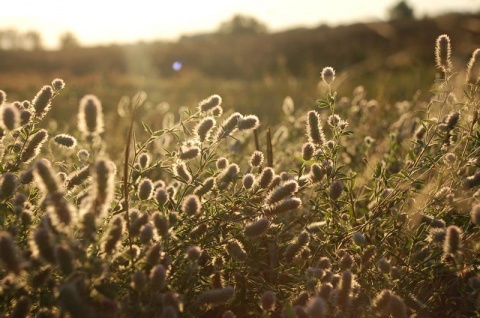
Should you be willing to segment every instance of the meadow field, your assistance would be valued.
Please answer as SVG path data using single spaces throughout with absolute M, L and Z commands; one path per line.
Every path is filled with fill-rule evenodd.
M 202 35 L 185 38 L 176 43 L 142 43 L 125 47 L 113 46 L 51 51 L 0 51 L 0 317 L 417 317 L 480 317 L 480 15 L 448 15 L 412 21 L 292 30 L 281 33 L 240 36 Z M 175 71 L 171 63 L 182 61 L 182 69 Z

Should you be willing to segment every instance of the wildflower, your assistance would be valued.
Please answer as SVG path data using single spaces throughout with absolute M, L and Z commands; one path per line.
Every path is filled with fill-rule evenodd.
M 192 146 L 190 147 L 181 147 L 179 152 L 178 153 L 178 158 L 182 160 L 190 160 L 195 158 L 200 155 L 200 148 L 196 146 Z
M 20 125 L 23 125 L 21 126 L 27 125 L 30 121 L 32 117 L 32 113 L 31 111 L 27 109 L 24 109 L 20 111 Z
M 298 198 L 288 198 L 284 200 L 275 205 L 269 209 L 264 212 L 268 215 L 275 215 L 287 212 L 293 210 L 297 209 L 301 204 L 301 200 Z
M 451 112 L 448 116 L 446 120 L 447 129 L 449 130 L 453 129 L 456 125 L 459 119 L 460 115 L 460 113 L 456 111 L 455 112 Z
M 8 232 L 2 231 L 0 234 L 0 259 L 5 267 L 7 271 L 12 272 L 17 275 L 20 274 L 21 268 L 21 259 L 13 240 L 12 236 Z
M 53 90 L 51 86 L 44 86 L 37 94 L 33 100 L 32 102 L 33 108 L 35 111 L 36 117 L 40 119 L 44 117 L 51 107 L 50 101 L 54 94 Z
M 199 214 L 201 209 L 201 205 L 199 199 L 197 195 L 192 194 L 185 197 L 182 204 L 182 210 L 185 214 L 190 215 L 190 216 Z
M 117 247 L 121 240 L 122 235 L 123 231 L 123 223 L 121 218 L 119 217 L 115 217 L 110 223 L 110 227 L 107 233 L 107 235 L 102 247 L 103 252 L 107 255 L 112 255 L 112 253 Z
M 56 176 L 52 171 L 50 161 L 43 159 L 36 162 L 33 172 L 35 180 L 42 191 L 46 194 L 52 194 L 60 191 L 60 183 Z
M 215 289 L 203 292 L 203 293 L 199 295 L 198 300 L 199 304 L 220 305 L 224 305 L 235 297 L 235 291 L 232 286 L 227 286 L 227 287 L 220 289 Z
M 92 95 L 86 95 L 81 99 L 79 108 L 78 119 L 78 127 L 81 132 L 87 137 L 96 136 L 100 134 L 104 131 L 104 124 L 102 110 L 101 102 L 96 96 Z
M 57 92 L 65 87 L 65 83 L 63 79 L 57 78 L 52 81 L 52 86 Z
M 285 258 L 288 262 L 292 261 L 295 256 L 299 254 L 302 249 L 308 244 L 310 240 L 310 236 L 308 232 L 304 231 L 301 233 L 295 238 L 292 241 L 287 247 L 286 251 L 285 252 Z
M 472 206 L 471 214 L 470 212 L 472 222 L 476 225 L 480 227 L 480 204 L 479 204 Z
M 350 303 L 350 293 L 352 289 L 353 281 L 353 279 L 351 271 L 347 270 L 341 273 L 341 275 L 338 295 L 336 300 L 338 305 L 342 310 L 346 310 L 349 307 Z
M 75 147 L 77 142 L 75 138 L 70 135 L 66 134 L 61 134 L 54 137 L 54 141 L 59 145 L 65 148 L 70 149 Z
M 161 206 L 165 205 L 168 201 L 169 199 L 169 195 L 165 188 L 158 188 L 155 192 L 155 193 L 154 197 L 156 202 Z
M 150 272 L 150 284 L 153 290 L 160 290 L 164 287 L 167 275 L 167 271 L 163 265 L 159 264 L 152 268 Z
M 211 177 L 209 177 L 200 185 L 196 188 L 194 189 L 193 193 L 199 196 L 203 196 L 209 193 L 213 188 L 215 184 L 215 178 Z
M 246 226 L 244 232 L 245 236 L 250 237 L 257 237 L 265 233 L 268 229 L 270 225 L 270 223 L 268 219 L 264 217 L 263 217 L 251 223 Z
M 233 257 L 235 259 L 239 261 L 244 261 L 247 259 L 247 255 L 248 256 L 240 242 L 236 240 L 227 243 L 226 249 L 229 255 Z
M 273 169 L 269 167 L 266 167 L 262 172 L 258 178 L 257 180 L 257 184 L 259 188 L 264 189 L 268 188 L 268 187 L 271 183 L 275 174 Z
M 452 67 L 451 54 L 451 46 L 450 39 L 447 34 L 443 34 L 438 37 L 436 41 L 435 54 L 436 65 L 440 69 L 445 73 L 449 73 Z
M 162 214 L 159 212 L 155 212 L 152 217 L 154 225 L 156 229 L 159 236 L 166 237 L 168 234 L 169 227 L 170 227 L 168 219 Z
M 189 183 L 192 181 L 192 177 L 185 164 L 183 161 L 179 161 L 174 167 L 174 171 L 177 176 L 184 181 L 184 182 Z
M 135 290 L 139 291 L 143 289 L 147 284 L 148 281 L 145 272 L 142 270 L 136 270 L 132 276 L 132 281 L 131 285 Z
M 332 84 L 335 78 L 335 70 L 331 67 L 324 67 L 321 74 L 322 79 L 325 84 L 330 85 Z
M 460 229 L 456 226 L 452 225 L 447 228 L 446 232 L 446 236 L 444 244 L 444 253 L 446 254 L 455 255 L 459 250 L 461 246 L 461 239 L 462 233 Z
M 77 158 L 82 162 L 86 162 L 88 159 L 90 154 L 89 154 L 88 150 L 84 149 L 80 149 L 77 153 Z
M 238 119 L 237 126 L 238 129 L 241 130 L 253 130 L 258 128 L 259 124 L 259 120 L 257 116 L 253 115 L 246 115 L 248 116 L 244 116 Z
M 139 199 L 143 201 L 148 200 L 150 199 L 153 194 L 153 183 L 149 178 L 145 178 L 139 183 L 138 188 L 137 195 Z
M 289 96 L 287 96 L 284 100 L 282 106 L 282 110 L 286 116 L 291 116 L 293 113 L 295 109 L 294 103 L 293 99 Z
M 321 145 L 325 144 L 326 140 L 321 123 L 320 122 L 320 118 L 317 112 L 312 110 L 308 112 L 307 117 L 308 115 L 307 123 L 306 127 L 307 135 L 309 142 L 314 144 L 317 145 Z
M 66 182 L 66 188 L 69 189 L 82 184 L 83 182 L 89 178 L 90 174 L 90 166 L 87 165 L 82 168 L 79 169 L 68 176 Z
M 339 124 L 342 120 L 340 116 L 337 114 L 333 114 L 328 117 L 327 122 L 331 127 L 335 127 L 339 125 Z
M 339 180 L 334 180 L 331 185 L 329 194 L 331 199 L 335 201 L 340 197 L 343 191 L 343 185 L 341 181 Z
M 303 160 L 307 161 L 311 159 L 314 153 L 314 146 L 312 143 L 308 142 L 306 143 L 304 143 L 302 147 L 302 156 Z
M 200 257 L 202 255 L 202 251 L 200 247 L 195 245 L 196 246 L 190 246 L 187 250 L 186 254 L 186 258 L 190 260 L 191 261 L 197 261 Z
M 353 235 L 353 239 L 354 243 L 358 246 L 362 246 L 366 244 L 366 239 L 362 232 L 355 232 Z
M 143 225 L 140 231 L 139 237 L 140 241 L 143 245 L 146 245 L 153 239 L 154 235 L 154 230 L 153 226 L 149 223 Z
M 63 245 L 57 245 L 55 248 L 55 252 L 57 263 L 62 273 L 66 276 L 70 275 L 73 272 L 74 268 L 73 260 L 73 256 L 72 252 L 68 246 L 61 244 Z
M 387 259 L 383 258 L 382 258 L 378 260 L 377 265 L 378 269 L 384 274 L 386 274 L 390 273 L 391 267 L 391 266 Z
M 275 309 L 276 300 L 276 296 L 274 292 L 269 290 L 270 291 L 265 291 L 261 296 L 261 306 L 263 310 L 270 311 L 274 311 Z
M 40 129 L 38 132 L 33 135 L 21 154 L 21 161 L 27 163 L 31 162 L 38 154 L 39 153 L 42 146 L 47 139 L 48 137 L 48 132 L 44 129 Z
M 298 184 L 295 180 L 290 180 L 272 190 L 269 194 L 266 199 L 266 204 L 274 204 L 289 196 L 293 195 L 298 189 Z
M 33 241 L 35 245 L 36 249 L 36 255 L 41 257 L 48 262 L 54 264 L 55 260 L 54 251 L 52 243 L 52 238 L 49 230 L 43 227 L 38 227 L 36 231 L 34 232 L 33 237 Z
M 20 127 L 21 119 L 20 115 L 20 111 L 15 107 L 10 104 L 5 104 L 0 107 L 0 127 L 1 127 L 5 130 L 11 131 L 16 129 Z
M 250 158 L 250 160 L 249 162 L 251 167 L 258 167 L 262 165 L 264 160 L 264 156 L 262 152 L 258 151 L 254 151 Z
M 473 53 L 469 62 L 467 66 L 467 83 L 476 85 L 479 84 L 480 76 L 480 47 L 473 52 Z
M 219 130 L 218 129 L 218 134 L 217 139 L 221 139 L 226 137 L 230 135 L 237 127 L 238 122 L 242 116 L 239 112 L 235 112 L 226 119 L 222 124 Z
M 94 169 L 92 190 L 92 194 L 94 199 L 91 206 L 96 216 L 103 216 L 107 211 L 113 198 L 114 192 L 114 178 L 116 170 L 113 162 L 109 161 L 105 159 L 98 159 L 94 165 Z
M 239 166 L 236 164 L 231 164 L 223 170 L 218 176 L 217 179 L 217 183 L 218 187 L 224 189 L 229 183 L 234 182 L 239 172 Z
M 8 172 L 5 172 L 5 173 L 1 175 L 0 184 L 0 199 L 4 200 L 9 198 L 14 195 L 16 190 L 17 180 L 16 176 L 12 173 Z
M 142 152 L 138 157 L 138 163 L 139 163 L 141 168 L 144 169 L 145 169 L 149 166 L 151 159 L 149 154 L 145 152 Z
M 216 122 L 214 118 L 212 117 L 206 117 L 200 122 L 198 124 L 195 128 L 195 133 L 201 143 L 208 139 L 211 133 L 213 127 L 215 126 Z
M 198 106 L 199 110 L 203 112 L 206 112 L 217 106 L 220 106 L 222 102 L 222 98 L 219 95 L 215 94 L 208 97 L 208 98 L 201 101 Z
M 253 174 L 247 173 L 249 174 L 245 174 L 242 180 L 242 183 L 245 189 L 250 189 L 253 185 L 255 181 Z
M 315 163 L 313 164 L 312 165 L 310 171 L 310 178 L 312 181 L 313 182 L 320 182 L 323 178 L 325 174 L 325 169 L 320 166 L 319 164 Z
M 218 159 L 217 158 L 216 165 L 217 169 L 224 169 L 228 166 L 229 162 L 227 158 L 223 157 L 222 157 Z

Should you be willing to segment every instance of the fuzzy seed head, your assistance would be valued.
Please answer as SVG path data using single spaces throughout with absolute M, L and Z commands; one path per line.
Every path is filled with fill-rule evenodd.
M 302 156 L 303 160 L 307 161 L 311 159 L 313 157 L 315 149 L 313 144 L 309 142 L 305 143 L 304 143 L 302 147 Z
M 39 153 L 43 144 L 47 140 L 48 136 L 48 132 L 44 129 L 41 129 L 31 137 L 30 140 L 27 145 L 23 151 L 21 155 L 21 158 L 22 162 L 28 163 L 32 161 Z
M 152 224 L 148 223 L 144 225 L 143 225 L 140 231 L 139 237 L 140 241 L 143 245 L 147 245 L 153 239 L 154 235 L 154 228 Z
M 3 104 L 0 108 L 0 127 L 5 130 L 10 131 L 12 131 L 20 127 L 21 121 L 21 114 L 18 108 L 15 107 L 10 104 Z
M 378 260 L 377 265 L 377 266 L 381 273 L 386 274 L 390 273 L 391 269 L 391 266 L 387 259 L 383 258 L 382 258 Z
M 153 183 L 149 178 L 145 178 L 140 181 L 140 182 L 138 186 L 138 190 L 137 195 L 140 200 L 143 201 L 149 200 L 152 197 L 154 188 Z
M 94 206 L 91 207 L 94 209 L 96 215 L 101 217 L 106 213 L 109 207 L 114 194 L 114 182 L 116 170 L 114 163 L 108 160 L 104 159 L 98 159 L 94 165 L 93 182 L 92 188 L 94 199 Z
M 182 211 L 186 214 L 190 216 L 198 215 L 200 213 L 201 209 L 201 204 L 199 199 L 197 195 L 192 194 L 185 197 L 182 204 Z
M 214 118 L 209 116 L 205 118 L 201 121 L 198 124 L 195 128 L 195 133 L 199 141 L 202 142 L 206 141 L 210 136 L 213 127 L 215 126 L 216 122 Z
M 190 246 L 187 250 L 186 254 L 186 258 L 191 261 L 197 261 L 200 257 L 202 255 L 202 251 L 200 247 L 195 245 L 196 246 Z
M 176 176 L 180 178 L 183 182 L 188 183 L 189 183 L 192 181 L 192 177 L 190 173 L 187 168 L 186 164 L 182 161 L 179 161 L 174 167 L 174 171 Z
M 40 119 L 44 117 L 50 108 L 51 107 L 50 103 L 51 99 L 52 98 L 54 93 L 52 87 L 50 86 L 44 86 L 37 94 L 33 100 L 32 103 L 33 108 L 35 111 L 36 117 Z
M 18 182 L 17 178 L 13 173 L 9 172 L 6 172 L 0 176 L 0 199 L 4 199 L 3 200 L 7 199 L 15 194 L 16 188 Z
M 272 291 L 265 291 L 261 296 L 261 306 L 263 310 L 268 311 L 273 311 L 275 310 L 276 300 L 276 296 L 274 292 Z
M 456 124 L 457 124 L 460 117 L 460 113 L 456 111 L 454 111 L 449 114 L 446 120 L 447 129 L 450 130 L 454 128 L 455 128 Z
M 467 68 L 467 78 L 466 80 L 468 84 L 471 84 L 476 85 L 480 83 L 480 48 L 477 48 L 473 53 L 471 58 L 469 61 Z
M 472 222 L 476 225 L 480 227 L 480 204 L 479 204 L 472 206 L 471 214 L 470 212 Z
M 52 81 L 52 86 L 54 90 L 58 91 L 64 88 L 65 87 L 65 83 L 63 79 L 57 78 Z
M 246 174 L 245 174 L 242 180 L 242 183 L 245 189 L 250 189 L 253 185 L 255 181 L 254 175 L 250 173 Z
M 78 129 L 87 137 L 100 135 L 104 130 L 104 123 L 102 110 L 102 106 L 100 100 L 96 96 L 92 95 L 86 95 L 81 99 L 79 108 L 78 119 Z
M 269 194 L 266 199 L 266 204 L 270 204 L 268 205 L 274 204 L 282 200 L 287 197 L 292 196 L 298 189 L 298 185 L 297 181 L 293 180 L 289 180 L 273 189 Z
M 267 218 L 263 217 L 251 223 L 246 226 L 244 232 L 245 236 L 250 237 L 256 237 L 260 236 L 266 232 L 270 226 L 270 222 Z
M 213 188 L 215 184 L 215 178 L 213 177 L 209 177 L 200 185 L 196 188 L 194 189 L 193 193 L 201 197 L 209 193 Z
M 310 172 L 310 178 L 312 182 L 320 182 L 323 178 L 326 172 L 325 173 L 325 169 L 318 164 L 317 163 L 313 163 L 315 164 L 312 164 Z
M 144 271 L 140 270 L 137 270 L 132 276 L 132 281 L 131 285 L 135 290 L 139 291 L 143 289 L 147 284 L 148 280 L 146 275 Z
M 151 161 L 151 158 L 149 154 L 145 152 L 143 153 L 141 153 L 138 157 L 138 163 L 139 163 L 141 168 L 144 169 L 146 169 L 149 165 Z
M 320 120 L 320 118 L 317 112 L 312 110 L 308 112 L 307 117 L 308 115 L 306 129 L 308 140 L 311 143 L 316 145 L 320 145 L 320 146 L 326 143 L 326 138 L 324 134 L 322 126 Z
M 355 232 L 353 235 L 353 242 L 358 246 L 362 246 L 366 244 L 366 239 L 362 232 Z
M 21 268 L 21 260 L 14 242 L 12 237 L 7 231 L 2 231 L 0 234 L 0 259 L 3 265 L 8 272 L 12 272 L 16 275 L 20 274 Z
M 51 167 L 51 163 L 46 159 L 42 159 L 35 163 L 33 173 L 35 180 L 39 187 L 45 195 L 52 194 L 56 193 L 60 191 L 60 183 L 56 175 L 53 171 Z
M 90 175 L 90 166 L 87 165 L 72 173 L 67 177 L 66 184 L 66 188 L 69 189 L 73 188 L 80 185 L 88 179 Z
M 389 308 L 390 301 L 393 295 L 391 291 L 389 290 L 382 290 L 375 298 L 372 303 L 372 305 L 374 309 L 377 313 L 384 313 L 388 312 Z
M 325 84 L 330 85 L 332 84 L 335 78 L 335 70 L 331 67 L 324 67 L 321 74 L 322 79 Z
M 73 272 L 74 268 L 73 258 L 73 254 L 69 247 L 65 245 L 62 244 L 55 247 L 55 253 L 57 264 L 60 269 L 65 276 L 69 275 Z
M 452 225 L 447 228 L 446 232 L 446 236 L 444 244 L 444 253 L 446 254 L 455 255 L 459 250 L 461 246 L 462 233 L 460 229 L 456 226 Z
M 168 201 L 169 199 L 169 195 L 165 188 L 158 188 L 155 192 L 155 201 L 161 206 L 165 205 Z
M 340 197 L 343 191 L 343 183 L 339 180 L 335 180 L 331 185 L 329 194 L 331 199 L 335 201 Z
M 117 248 L 121 240 L 122 235 L 123 231 L 123 222 L 121 218 L 121 217 L 116 216 L 110 223 L 110 227 L 108 231 L 107 236 L 104 241 L 102 247 L 103 252 L 107 255 L 112 255 L 114 250 Z
M 253 115 L 248 115 L 240 118 L 237 123 L 237 128 L 240 130 L 254 130 L 258 128 L 259 126 L 259 120 L 257 116 Z
M 264 155 L 262 152 L 258 151 L 254 151 L 250 158 L 250 160 L 249 162 L 251 167 L 258 167 L 262 165 L 264 161 Z
M 258 178 L 257 183 L 258 187 L 262 189 L 264 189 L 268 188 L 272 181 L 275 174 L 274 170 L 272 168 L 268 167 L 266 167 L 262 172 Z
M 199 156 L 200 154 L 200 148 L 196 146 L 192 146 L 188 147 L 181 147 L 179 152 L 178 153 L 178 158 L 182 160 L 190 160 L 195 158 Z
M 301 200 L 298 198 L 288 198 L 284 200 L 275 205 L 269 209 L 264 212 L 268 215 L 276 215 L 284 213 L 290 211 L 298 209 L 301 205 Z
M 441 69 L 444 73 L 448 73 L 452 70 L 451 52 L 451 44 L 450 39 L 447 34 L 443 34 L 438 37 L 436 41 L 435 52 L 435 59 L 437 68 Z
M 407 307 L 404 302 L 402 298 L 397 295 L 392 293 L 390 297 L 389 306 L 389 311 L 393 318 L 407 318 L 408 316 L 407 311 Z
M 222 124 L 219 130 L 218 129 L 218 134 L 217 138 L 218 140 L 224 138 L 228 136 L 237 128 L 237 124 L 240 119 L 242 116 L 239 112 L 235 112 L 226 119 Z
M 222 188 L 226 187 L 228 184 L 235 181 L 240 171 L 239 165 L 235 164 L 230 164 L 218 175 L 217 180 L 217 185 Z
M 164 286 L 166 281 L 167 275 L 167 271 L 163 265 L 160 264 L 153 267 L 150 273 L 150 284 L 153 290 L 161 290 Z
M 206 99 L 202 100 L 199 104 L 198 107 L 201 112 L 206 112 L 217 106 L 220 106 L 222 102 L 222 98 L 219 95 L 215 94 L 213 95 L 212 95 Z
M 230 256 L 238 261 L 244 261 L 246 260 L 248 256 L 240 242 L 236 240 L 235 240 L 228 243 L 227 242 L 226 249 L 227 251 Z
M 75 147 L 77 143 L 76 139 L 72 136 L 67 134 L 60 134 L 54 137 L 54 139 L 55 143 L 60 146 L 69 149 L 71 149 Z
M 235 297 L 235 291 L 232 286 L 228 286 L 220 289 L 215 289 L 206 291 L 199 295 L 198 299 L 198 303 L 202 305 L 206 305 L 206 304 L 215 306 L 218 305 L 223 305 L 227 303 Z

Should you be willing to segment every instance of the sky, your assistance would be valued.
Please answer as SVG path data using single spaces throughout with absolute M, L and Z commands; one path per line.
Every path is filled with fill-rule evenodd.
M 2 6 L 0 12 L 0 30 L 13 27 L 20 31 L 34 30 L 41 33 L 44 45 L 48 48 L 55 48 L 58 44 L 59 35 L 67 31 L 73 32 L 82 44 L 87 45 L 117 43 L 130 43 L 142 40 L 147 41 L 158 39 L 175 40 L 182 35 L 214 31 L 221 22 L 228 20 L 236 13 L 252 16 L 267 25 L 270 31 L 279 31 L 294 27 L 312 27 L 322 24 L 335 25 L 376 20 L 386 20 L 388 16 L 388 8 L 396 4 L 399 0 L 175 0 L 171 1 L 159 0 L 133 0 L 128 1 L 116 0 L 16 0 Z M 480 12 L 480 0 L 408 0 L 407 3 L 414 8 L 415 16 L 435 15 L 451 11 L 464 12 Z

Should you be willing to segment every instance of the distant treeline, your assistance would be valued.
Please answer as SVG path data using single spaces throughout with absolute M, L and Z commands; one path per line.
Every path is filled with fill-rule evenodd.
M 67 50 L 50 51 L 0 50 L 0 71 L 31 72 L 45 72 L 50 73 L 64 70 L 78 76 L 100 72 L 142 75 L 150 77 L 172 77 L 176 72 L 172 66 L 175 61 L 181 62 L 183 72 L 198 72 L 210 77 L 233 78 L 254 78 L 284 72 L 296 76 L 308 76 L 311 71 L 317 72 L 324 65 L 333 65 L 340 70 L 353 67 L 352 71 L 367 72 L 404 66 L 413 67 L 418 64 L 433 64 L 432 42 L 439 34 L 448 33 L 451 37 L 456 49 L 455 56 L 466 59 L 480 42 L 480 14 L 450 14 L 439 17 L 416 20 L 403 20 L 333 27 L 322 26 L 312 29 L 295 29 L 277 33 L 227 34 L 216 33 L 184 37 L 176 43 L 138 43 L 134 45 L 118 45 L 95 47 L 73 47 Z

